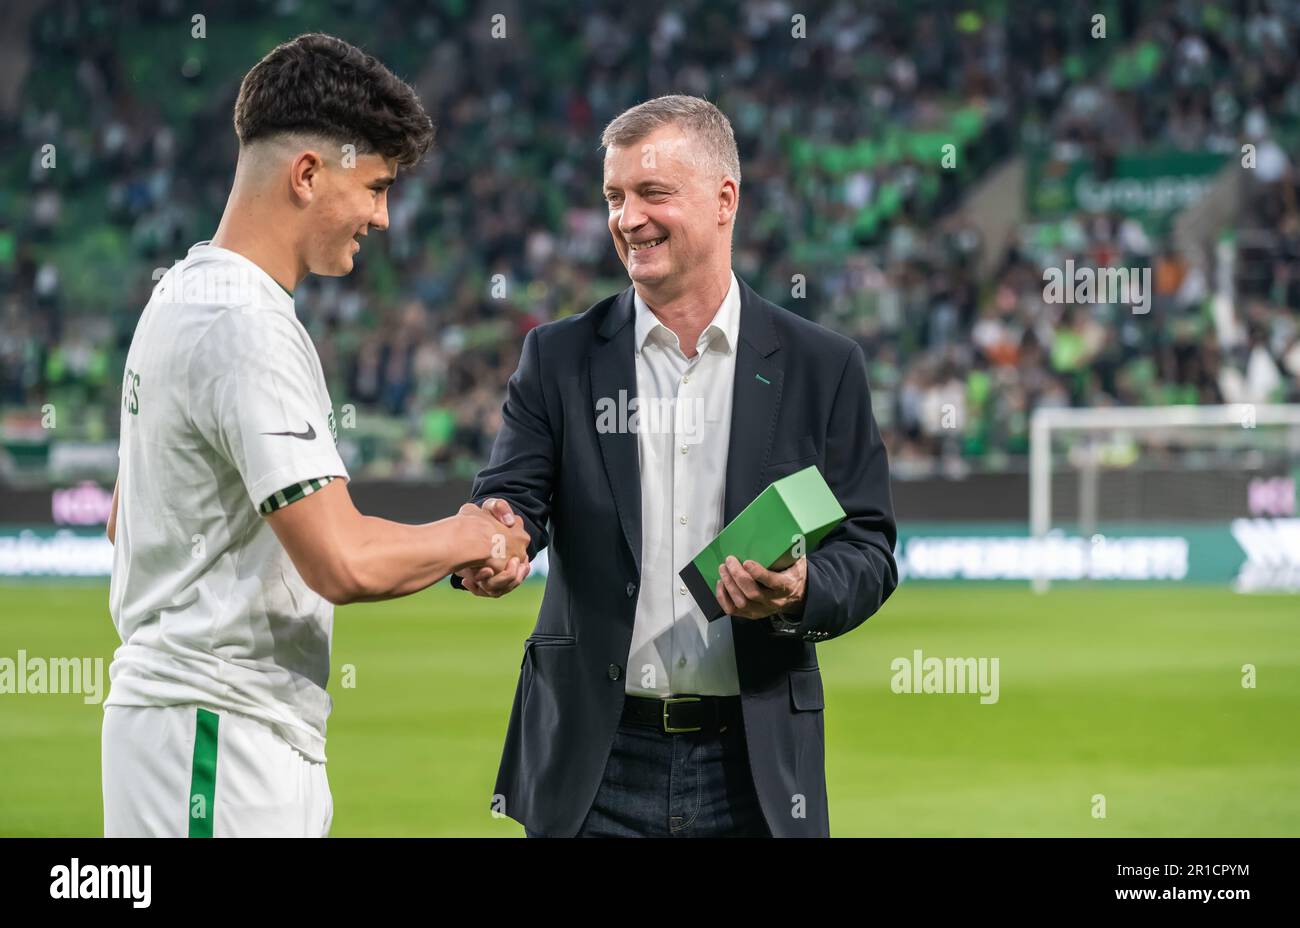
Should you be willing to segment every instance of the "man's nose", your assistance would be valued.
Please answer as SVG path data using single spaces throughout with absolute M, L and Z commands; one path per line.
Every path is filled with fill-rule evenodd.
M 387 207 L 386 196 L 380 200 L 375 212 L 370 221 L 370 225 L 375 228 L 381 230 L 386 230 L 389 225 L 388 211 Z
M 647 221 L 644 213 L 632 198 L 628 198 L 624 203 L 619 215 L 618 228 L 624 235 L 634 231 Z

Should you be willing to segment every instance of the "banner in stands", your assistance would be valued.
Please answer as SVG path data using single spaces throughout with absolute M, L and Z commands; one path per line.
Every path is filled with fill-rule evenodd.
M 1070 160 L 1055 159 L 1041 152 L 1028 158 L 1026 201 L 1032 216 L 1047 218 L 1081 210 L 1089 212 L 1115 212 L 1155 220 L 1164 219 L 1198 202 L 1214 182 L 1215 176 L 1228 160 L 1216 152 L 1166 152 L 1132 152 L 1119 155 L 1105 163 L 1086 158 Z

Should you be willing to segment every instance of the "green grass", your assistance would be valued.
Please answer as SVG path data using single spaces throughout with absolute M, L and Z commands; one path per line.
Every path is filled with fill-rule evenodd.
M 1058 588 L 1041 598 L 1015 586 L 910 586 L 858 631 L 818 649 L 826 687 L 827 762 L 832 832 L 838 835 L 1300 835 L 1300 598 L 1246 597 L 1211 588 Z M 541 588 L 531 583 L 510 597 L 488 602 L 440 588 L 397 602 L 346 607 L 337 611 L 328 752 L 335 809 L 333 835 L 521 835 L 521 826 L 487 811 L 525 637 L 531 628 Z M 0 704 L 0 835 L 97 835 L 102 828 L 99 768 L 101 708 L 75 695 L 4 695 Z M 106 666 L 118 641 L 107 612 L 105 584 L 0 585 L 0 656 L 102 656 Z M 1001 699 L 983 706 L 975 695 L 898 695 L 890 690 L 890 661 L 920 648 L 927 657 L 998 657 Z M 1257 688 L 1241 687 L 1241 666 L 1257 667 Z M 1091 816 L 1093 794 L 1106 796 L 1106 819 Z M 355 688 L 340 686 L 344 664 L 355 667 Z

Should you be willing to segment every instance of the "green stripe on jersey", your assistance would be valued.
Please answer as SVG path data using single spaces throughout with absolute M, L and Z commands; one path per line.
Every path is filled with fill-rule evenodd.
M 199 707 L 196 712 L 195 736 L 192 766 L 192 777 L 189 801 L 189 838 L 212 838 L 213 834 L 218 738 L 218 714 Z
M 259 507 L 259 512 L 264 515 L 268 515 L 319 490 L 334 479 L 333 475 L 306 481 L 292 485 L 273 494 L 261 503 Z

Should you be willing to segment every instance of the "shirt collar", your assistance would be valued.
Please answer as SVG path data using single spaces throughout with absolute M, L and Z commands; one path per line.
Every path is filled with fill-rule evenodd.
M 696 346 L 699 352 L 711 347 L 726 354 L 732 352 L 738 340 L 740 308 L 739 286 L 735 274 L 731 271 L 729 289 L 712 320 L 702 332 Z M 641 351 L 650 337 L 663 338 L 670 344 L 677 344 L 677 336 L 658 319 L 634 288 L 635 322 L 635 342 L 637 351 Z
M 229 282 L 221 281 L 217 283 L 230 287 L 232 294 L 240 295 L 248 302 L 255 305 L 266 304 L 295 316 L 294 296 L 257 264 L 239 253 L 212 244 L 211 239 L 195 243 L 189 250 L 186 258 L 195 259 L 211 256 L 236 263 L 247 272 L 248 276 L 242 281 L 237 279 Z M 248 284 L 254 285 L 255 292 L 248 292 Z

